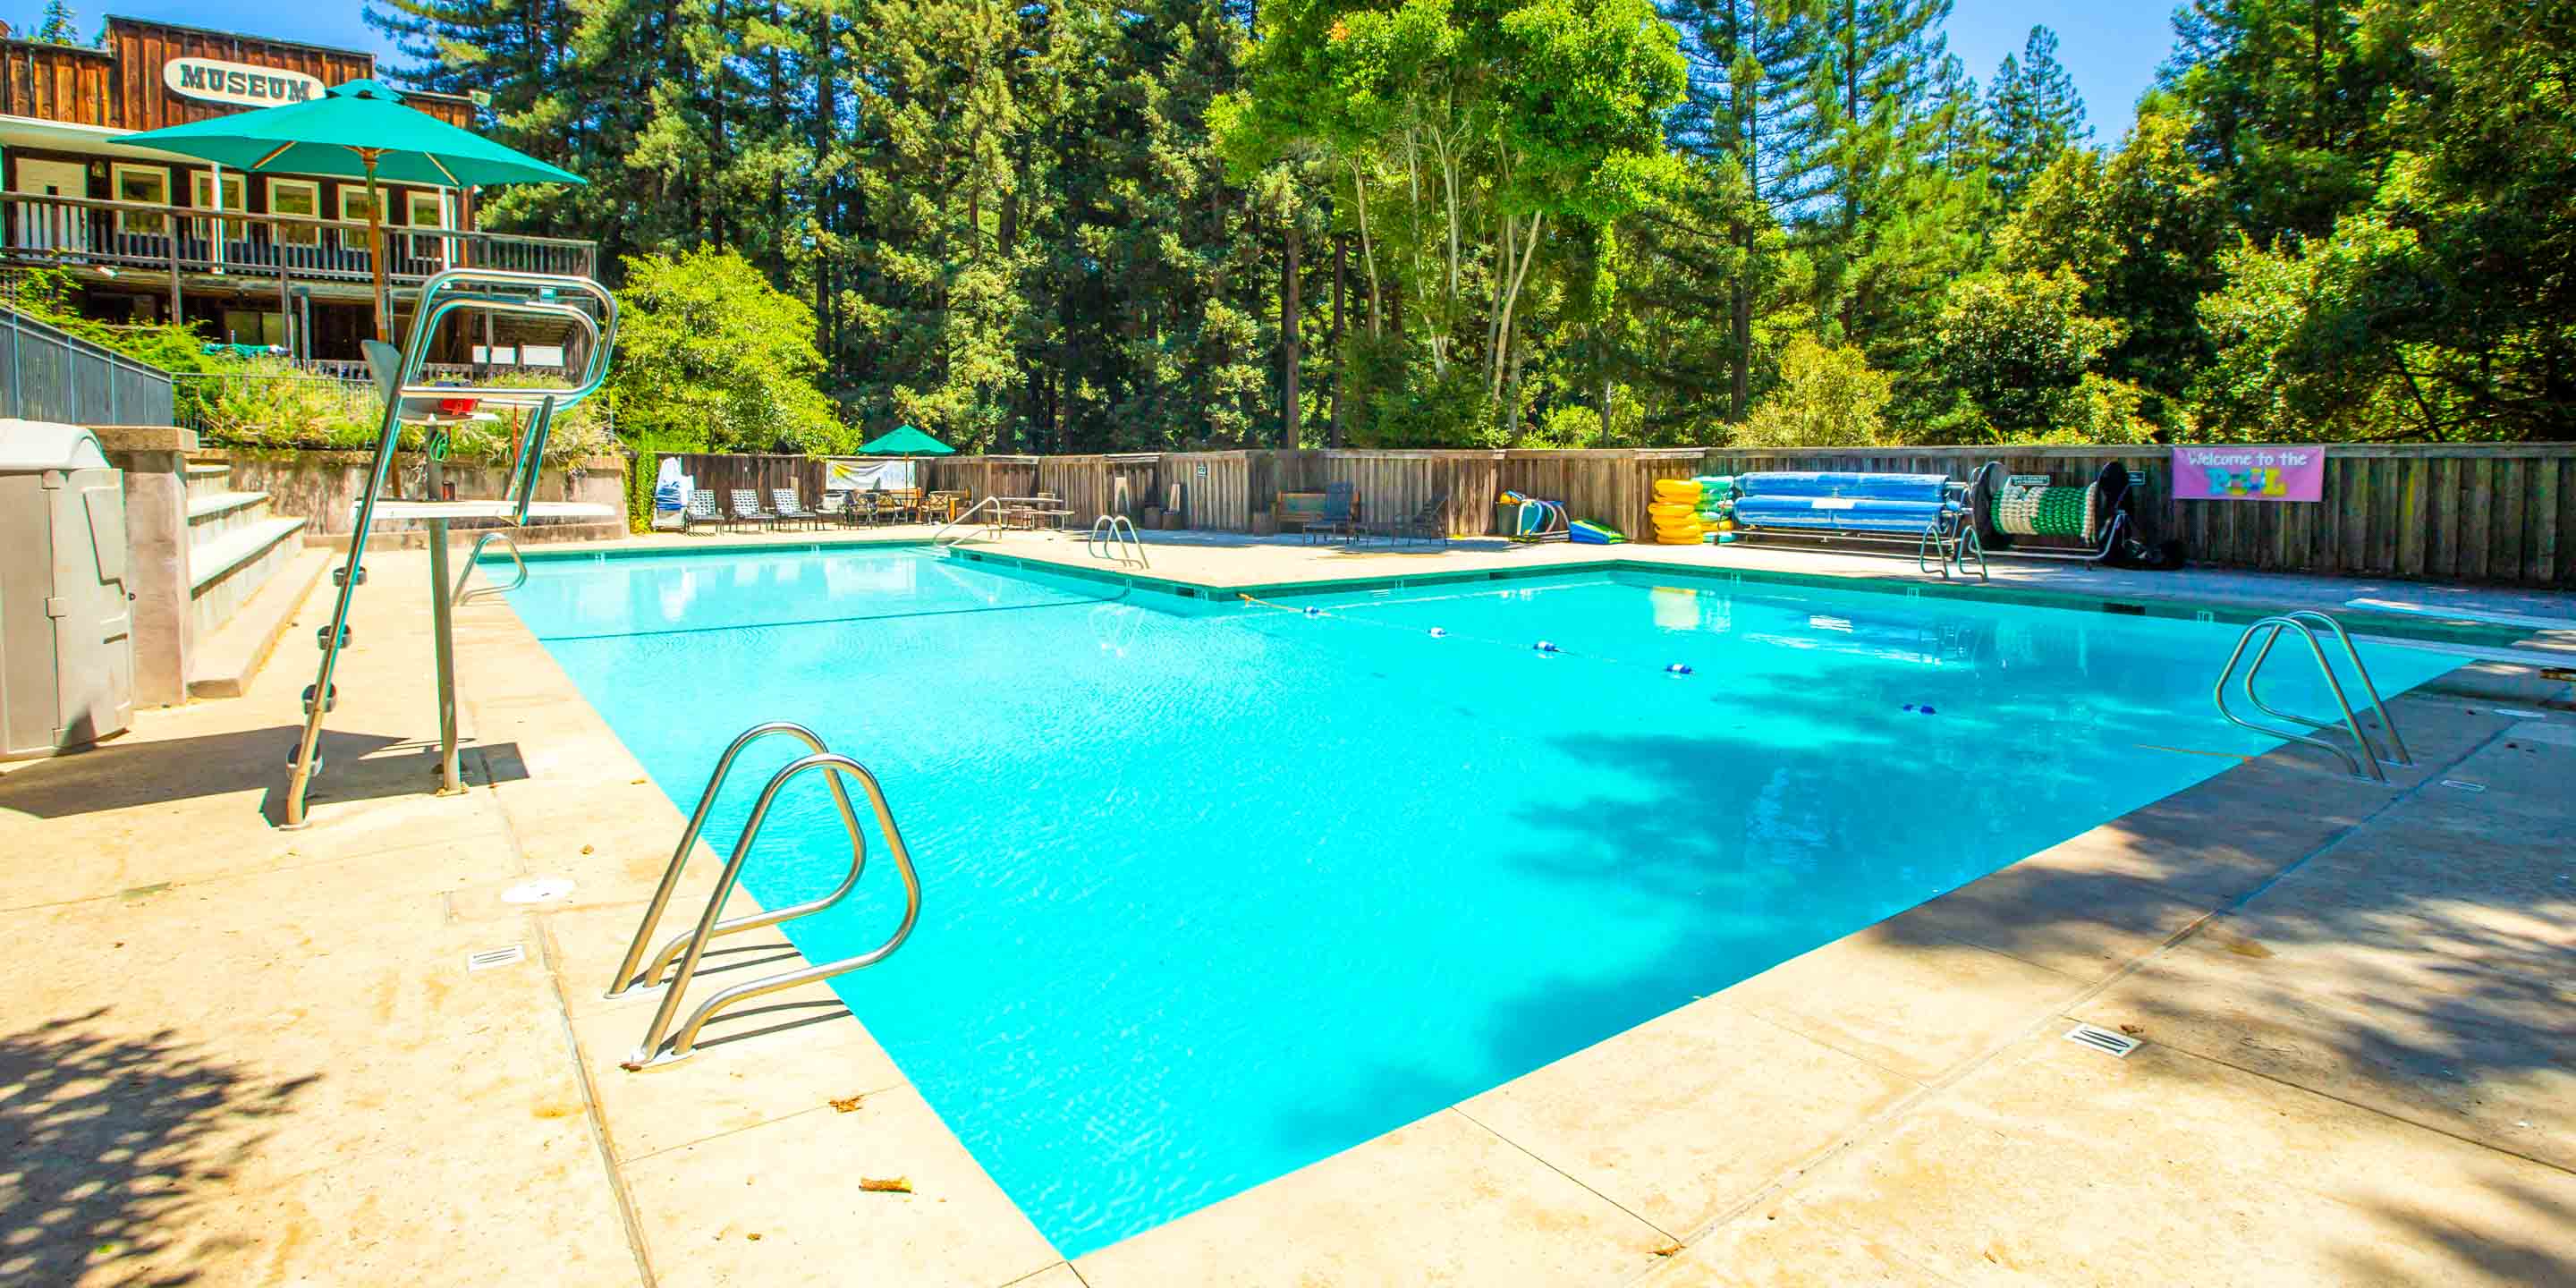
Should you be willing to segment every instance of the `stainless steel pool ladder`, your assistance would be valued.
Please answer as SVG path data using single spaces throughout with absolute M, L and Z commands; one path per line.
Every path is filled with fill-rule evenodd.
M 2213 699 L 2221 716 L 2240 727 L 2328 751 L 2344 760 L 2354 776 L 2387 783 L 2382 764 L 2413 765 L 2411 756 L 2352 639 L 2340 623 L 2327 614 L 2307 609 L 2264 617 L 2245 628 L 2213 688 Z M 2263 702 L 2255 691 L 2255 679 L 2282 635 L 2293 631 L 2307 643 L 2342 717 L 2341 722 L 2317 721 L 2275 708 Z M 2320 625 L 2335 638 L 2362 685 L 2392 755 L 2385 754 L 2367 732 L 2338 677 L 2316 627 Z M 2228 690 L 2250 646 L 2255 648 L 2252 661 L 2243 668 L 2239 687 L 2246 701 L 2265 714 L 2320 733 L 2341 727 L 2352 738 L 2355 748 L 2348 750 L 2338 742 L 2249 720 L 2230 708 Z
M 820 737 L 802 725 L 778 720 L 754 726 L 736 738 L 721 755 L 606 995 L 613 998 L 662 983 L 666 990 L 645 1037 L 622 1066 L 631 1071 L 667 1066 L 690 1055 L 702 1027 L 717 1013 L 751 998 L 847 973 L 883 961 L 904 943 L 920 916 L 920 886 L 907 849 L 876 778 L 852 758 L 831 752 Z M 678 1009 L 709 942 L 718 937 L 777 924 L 832 908 L 858 885 L 866 859 L 864 835 L 841 779 L 854 777 L 867 795 L 906 892 L 906 905 L 900 924 L 882 945 L 860 954 L 775 974 L 720 990 L 673 1028 Z M 720 917 L 776 796 L 791 779 L 821 769 L 852 846 L 849 872 L 832 891 L 813 901 L 729 919 Z M 784 735 L 803 742 L 812 752 L 777 771 L 761 791 L 695 927 L 669 941 L 647 961 L 644 955 L 735 759 L 748 745 L 770 735 Z M 676 957 L 679 965 L 666 982 L 661 977 Z
M 490 530 L 478 537 L 454 585 L 451 603 L 460 606 L 472 599 L 504 594 L 524 586 L 530 574 L 512 536 L 505 530 Z M 479 565 L 479 560 L 486 545 L 496 541 L 502 543 L 514 567 L 513 579 L 505 585 L 488 586 L 469 592 L 468 585 Z
M 1097 517 L 1086 538 L 1086 554 L 1095 557 L 1113 559 L 1123 566 L 1129 563 L 1132 549 L 1132 562 L 1139 567 L 1150 568 L 1142 541 L 1131 519 L 1122 514 L 1110 513 Z
M 997 526 L 1000 516 L 997 496 L 988 496 L 971 504 L 966 510 L 944 523 L 932 533 L 929 542 L 935 547 L 941 545 L 941 538 L 947 535 L 951 529 L 965 524 L 979 512 L 989 510 L 993 513 L 984 526 Z M 965 538 L 961 536 L 947 543 L 952 545 Z

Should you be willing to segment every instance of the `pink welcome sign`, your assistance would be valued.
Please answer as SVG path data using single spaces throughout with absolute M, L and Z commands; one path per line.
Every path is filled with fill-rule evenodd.
M 2320 501 L 2322 494 L 2322 472 L 2327 449 L 2320 446 L 2224 445 L 2220 446 L 2178 446 L 2173 449 L 2172 489 L 2175 499 L 2202 500 Z

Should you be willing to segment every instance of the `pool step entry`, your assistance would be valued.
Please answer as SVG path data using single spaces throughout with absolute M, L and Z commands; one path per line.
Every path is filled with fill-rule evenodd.
M 2343 760 L 2354 776 L 2385 784 L 2388 780 L 2382 764 L 2413 765 L 2413 760 L 2350 635 L 2336 619 L 2315 610 L 2299 610 L 2260 619 L 2246 627 L 2219 676 L 2212 695 L 2220 716 L 2243 728 L 2327 751 Z M 2257 696 L 2255 680 L 2282 636 L 2293 632 L 2306 643 L 2340 712 L 2341 721 L 2318 721 L 2274 708 Z M 2340 680 L 2319 629 L 2334 639 L 2363 688 L 2387 745 L 2385 753 L 2365 729 Z M 2237 680 L 2243 699 L 2265 715 L 2288 722 L 2310 732 L 2269 725 L 2244 717 L 2230 706 L 2230 680 Z M 2318 734 L 2325 734 L 2342 729 L 2354 743 L 2351 749 Z M 2239 669 L 2251 647 L 2253 660 Z
M 709 1018 L 745 1000 L 872 966 L 893 954 L 907 939 L 919 917 L 921 886 L 889 806 L 874 775 L 856 760 L 830 751 L 821 738 L 803 725 L 779 721 L 756 725 L 742 733 L 722 753 L 605 996 L 614 998 L 659 985 L 666 989 L 645 1037 L 621 1067 L 631 1071 L 665 1067 L 688 1057 Z M 721 989 L 673 1027 L 683 998 L 711 939 L 777 924 L 830 909 L 857 887 L 866 861 L 866 840 L 842 779 L 855 779 L 867 796 L 906 892 L 902 921 L 887 940 L 874 949 L 827 963 L 814 964 Z M 727 919 L 720 916 L 770 809 L 782 788 L 800 775 L 821 771 L 851 845 L 850 867 L 841 882 L 826 895 L 803 904 Z M 695 928 L 671 939 L 647 960 L 645 953 L 716 800 L 738 755 L 750 744 L 774 735 L 802 742 L 811 753 L 780 769 L 760 792 Z
M 1140 568 L 1150 568 L 1142 541 L 1132 520 L 1122 514 L 1110 513 L 1097 517 L 1086 539 L 1086 554 L 1094 557 L 1114 560 L 1123 567 L 1131 563 Z
M 334 707 L 336 661 L 353 636 L 350 620 L 356 594 L 365 581 L 364 555 L 376 522 L 416 521 L 426 525 L 429 551 L 436 701 L 440 731 L 440 796 L 462 793 L 455 709 L 451 609 L 462 589 L 449 581 L 448 523 L 455 519 L 501 520 L 517 527 L 538 510 L 550 517 L 606 516 L 608 507 L 534 501 L 552 418 L 596 393 L 605 381 L 616 332 L 616 303 L 608 289 L 588 278 L 461 267 L 438 273 L 422 284 L 403 348 L 370 339 L 363 348 L 386 407 L 369 473 L 357 500 L 345 562 L 334 573 L 335 597 L 330 623 L 316 632 L 321 652 L 315 682 L 305 690 L 305 725 L 290 759 L 282 825 L 291 829 L 306 824 L 308 786 L 324 764 L 318 748 L 323 719 Z M 568 323 L 587 348 L 582 377 L 573 387 L 443 386 L 418 383 L 442 322 L 460 312 Z M 447 430 L 485 413 L 484 409 L 516 410 L 527 416 L 501 499 L 445 500 L 441 478 Z M 430 436 L 424 500 L 383 497 L 405 426 L 422 427 Z

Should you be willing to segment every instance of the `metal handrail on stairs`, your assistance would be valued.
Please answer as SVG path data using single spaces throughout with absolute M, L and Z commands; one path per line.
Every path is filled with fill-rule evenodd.
M 2354 776 L 2387 783 L 2382 764 L 2411 765 L 2415 762 L 2349 634 L 2336 619 L 2315 610 L 2299 610 L 2262 618 L 2245 628 L 2213 688 L 2213 700 L 2221 717 L 2241 727 L 2330 752 L 2344 761 Z M 2342 717 L 2341 721 L 2317 721 L 2272 707 L 2257 695 L 2254 681 L 2282 635 L 2294 631 L 2307 643 Z M 2370 706 L 2393 754 L 2385 754 L 2368 734 L 2337 675 L 2315 625 L 2321 624 L 2341 645 L 2368 698 Z M 2354 740 L 2352 750 L 2327 739 L 2246 719 L 2228 705 L 2229 680 L 2238 678 L 2238 666 L 2260 635 L 2251 663 L 2245 666 L 2238 686 L 2246 700 L 2262 713 L 2318 733 L 2341 728 Z
M 873 774 L 854 759 L 829 751 L 819 736 L 800 724 L 781 721 L 757 725 L 737 737 L 720 757 L 606 995 L 613 998 L 660 983 L 667 989 L 643 1040 L 622 1066 L 630 1071 L 667 1066 L 689 1055 L 703 1026 L 718 1013 L 744 1000 L 860 969 L 885 959 L 902 945 L 918 921 L 921 895 L 918 878 L 890 809 Z M 856 778 L 869 800 L 907 894 L 903 920 L 883 944 L 866 952 L 723 988 L 673 1027 L 683 997 L 709 941 L 717 937 L 776 924 L 829 909 L 856 888 L 866 863 L 865 838 L 841 779 Z M 826 771 L 826 782 L 853 848 L 849 871 L 833 890 L 814 901 L 729 919 L 720 916 L 776 796 L 791 779 L 816 770 Z M 750 744 L 770 735 L 786 735 L 804 743 L 812 752 L 775 773 L 756 800 L 696 927 L 670 940 L 647 960 L 644 955 L 736 757 Z M 676 958 L 678 965 L 665 983 L 662 973 Z
M 1086 553 L 1094 557 L 1113 559 L 1123 566 L 1130 562 L 1127 551 L 1133 550 L 1133 562 L 1140 567 L 1150 568 L 1144 546 L 1132 520 L 1123 514 L 1109 513 L 1097 517 L 1086 538 Z

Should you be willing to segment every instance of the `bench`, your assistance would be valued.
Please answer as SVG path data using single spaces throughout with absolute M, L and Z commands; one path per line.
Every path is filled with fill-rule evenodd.
M 1931 572 L 1931 558 L 1937 554 L 1942 575 L 1973 553 L 1979 560 L 1981 580 L 1985 575 L 1978 531 L 1970 513 L 1966 486 L 1941 475 L 1824 471 L 1773 471 L 1736 475 L 1731 514 L 1742 537 L 1797 537 L 1831 542 L 1854 541 L 1914 545 L 1919 571 Z

